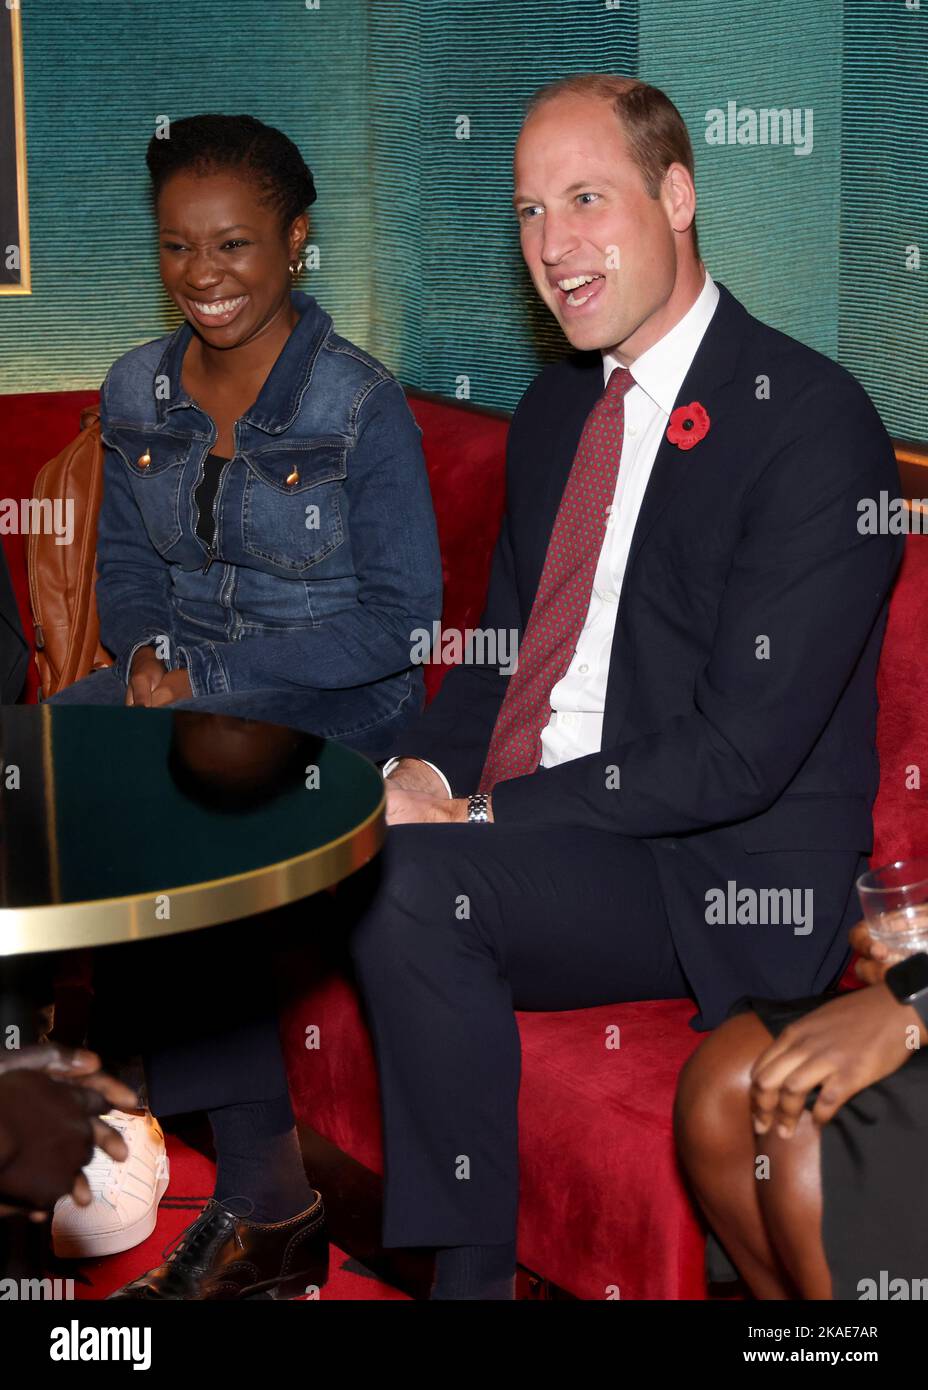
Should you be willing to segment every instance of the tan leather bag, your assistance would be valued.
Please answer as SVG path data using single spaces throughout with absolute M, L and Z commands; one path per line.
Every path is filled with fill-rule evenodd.
M 38 472 L 32 496 L 38 499 L 67 499 L 73 503 L 73 543 L 58 545 L 55 535 L 35 528 L 28 537 L 27 556 L 31 606 L 35 629 L 36 659 L 40 681 L 40 699 L 45 699 L 94 670 L 114 664 L 100 642 L 95 596 L 97 518 L 103 491 L 103 451 L 97 407 L 89 407 L 81 413 L 81 434 Z

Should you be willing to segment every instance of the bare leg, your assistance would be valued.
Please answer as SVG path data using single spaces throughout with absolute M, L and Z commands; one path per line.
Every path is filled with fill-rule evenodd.
M 818 1132 L 807 1113 L 790 1141 L 754 1134 L 750 1114 L 750 1067 L 770 1043 L 771 1035 L 755 1014 L 735 1016 L 711 1034 L 682 1070 L 675 1108 L 675 1133 L 682 1163 L 707 1218 L 755 1296 L 762 1299 L 823 1298 L 831 1297 L 831 1280 L 821 1242 L 821 1199 Z
M 807 1110 L 801 1117 L 793 1136 L 787 1140 L 772 1134 L 754 1137 L 755 1146 L 770 1155 L 771 1180 L 756 1184 L 765 1226 L 770 1233 L 781 1262 L 787 1270 L 801 1298 L 809 1300 L 831 1300 L 832 1280 L 821 1238 L 822 1208 L 820 1130 Z

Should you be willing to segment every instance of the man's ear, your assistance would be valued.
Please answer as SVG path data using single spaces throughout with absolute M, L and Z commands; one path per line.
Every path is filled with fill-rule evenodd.
M 665 170 L 661 193 L 671 226 L 676 231 L 686 231 L 695 217 L 696 207 L 696 194 L 693 179 L 683 163 L 673 163 Z

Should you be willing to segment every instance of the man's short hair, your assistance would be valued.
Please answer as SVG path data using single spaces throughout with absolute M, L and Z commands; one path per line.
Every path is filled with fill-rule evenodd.
M 527 104 L 526 117 L 561 95 L 593 96 L 611 101 L 628 143 L 630 152 L 641 172 L 646 190 L 651 198 L 658 198 L 665 173 L 672 163 L 681 163 L 695 177 L 693 150 L 688 130 L 678 109 L 662 90 L 650 84 L 617 74 L 586 73 L 571 75 L 546 85 L 534 93 Z M 694 254 L 700 257 L 695 216 L 691 227 Z

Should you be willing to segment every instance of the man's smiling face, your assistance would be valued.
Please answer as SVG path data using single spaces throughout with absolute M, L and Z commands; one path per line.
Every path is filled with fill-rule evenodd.
M 650 331 L 637 332 L 661 309 L 673 291 L 676 275 L 675 222 L 680 223 L 681 179 L 668 171 L 658 198 L 650 197 L 609 99 L 565 93 L 544 103 L 527 118 L 515 149 L 515 200 L 523 254 L 538 293 L 552 311 L 572 345 L 581 350 L 610 350 L 623 345 L 631 359 L 649 345 Z

